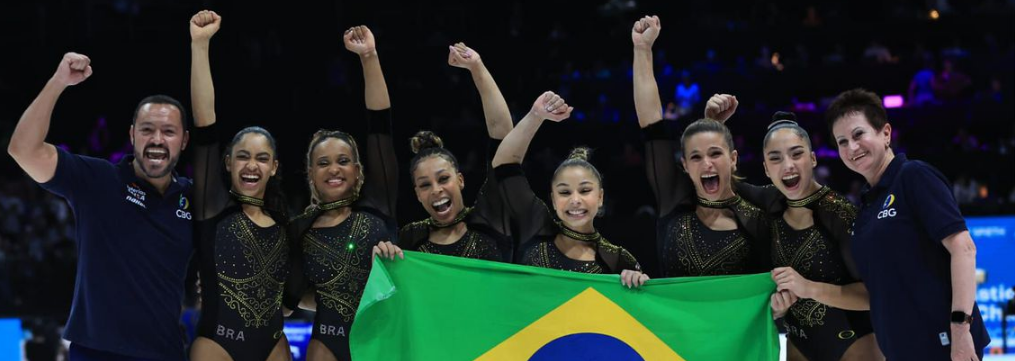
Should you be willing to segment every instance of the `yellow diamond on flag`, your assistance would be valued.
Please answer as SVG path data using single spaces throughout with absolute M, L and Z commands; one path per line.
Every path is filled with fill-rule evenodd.
M 594 353 L 598 359 L 621 360 L 684 360 L 653 333 L 615 303 L 594 289 L 589 287 L 476 359 L 478 361 L 525 360 L 583 360 Z

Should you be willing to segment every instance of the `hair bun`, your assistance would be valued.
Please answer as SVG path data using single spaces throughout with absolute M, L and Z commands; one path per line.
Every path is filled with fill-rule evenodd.
M 572 149 L 567 159 L 575 159 L 584 161 L 588 162 L 591 154 L 591 150 L 587 147 L 577 147 Z
M 416 154 L 423 150 L 431 148 L 443 148 L 443 142 L 439 136 L 430 131 L 418 131 L 410 140 L 410 145 L 413 153 Z
M 798 126 L 796 114 L 792 112 L 783 111 L 779 111 L 774 113 L 772 117 L 772 122 L 768 125 L 768 130 L 770 130 L 777 126 L 784 124 Z

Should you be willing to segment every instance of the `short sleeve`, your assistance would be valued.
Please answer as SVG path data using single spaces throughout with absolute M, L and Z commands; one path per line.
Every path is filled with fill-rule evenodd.
M 109 176 L 116 171 L 114 166 L 109 162 L 101 159 L 73 154 L 56 146 L 58 157 L 57 165 L 54 175 L 49 181 L 39 184 L 42 188 L 64 198 L 73 204 L 77 197 L 94 188 L 98 182 L 106 181 Z
M 939 242 L 956 233 L 967 230 L 966 224 L 951 190 L 947 180 L 938 170 L 925 163 L 917 161 L 909 161 L 899 176 L 905 191 L 906 200 L 904 200 L 926 233 L 934 240 Z

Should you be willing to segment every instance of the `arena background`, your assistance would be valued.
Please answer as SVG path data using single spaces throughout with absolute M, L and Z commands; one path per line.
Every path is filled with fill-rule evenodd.
M 544 126 L 534 141 L 524 166 L 538 194 L 548 194 L 549 174 L 573 145 L 594 147 L 593 161 L 606 177 L 606 216 L 595 223 L 604 234 L 632 251 L 654 274 L 653 206 L 643 169 L 642 144 L 632 100 L 630 27 L 635 20 L 646 14 L 660 15 L 664 29 L 655 47 L 655 68 L 669 124 L 676 131 L 701 115 L 704 101 L 713 93 L 735 93 L 741 104 L 730 124 L 740 153 L 739 173 L 754 183 L 767 184 L 760 163 L 760 141 L 772 112 L 792 109 L 812 135 L 822 181 L 855 199 L 863 179 L 842 166 L 829 139 L 821 114 L 833 96 L 846 89 L 863 86 L 884 96 L 895 135 L 894 149 L 935 165 L 950 178 L 979 249 L 977 266 L 987 274 L 977 296 L 992 332 L 994 351 L 1001 351 L 1003 312 L 1015 292 L 1015 274 L 1009 262 L 1015 257 L 1015 113 L 1013 94 L 1015 63 L 1015 2 L 1008 0 L 911 0 L 828 2 L 806 1 L 555 1 L 473 2 L 449 1 L 289 2 L 117 0 L 63 1 L 7 1 L 0 8 L 0 144 L 4 149 L 21 114 L 53 72 L 63 53 L 73 51 L 90 56 L 95 73 L 86 81 L 65 91 L 56 108 L 47 140 L 81 154 L 117 159 L 130 150 L 127 134 L 135 104 L 146 95 L 161 93 L 180 99 L 189 109 L 189 17 L 200 9 L 213 9 L 224 17 L 222 29 L 213 39 L 211 54 L 219 121 L 229 133 L 247 125 L 261 125 L 278 137 L 285 188 L 295 211 L 307 204 L 303 158 L 310 135 L 319 128 L 336 128 L 362 135 L 364 114 L 362 74 L 357 57 L 343 48 L 340 34 L 350 26 L 366 24 L 374 31 L 393 106 L 397 152 L 403 165 L 397 218 L 402 223 L 424 218 L 407 176 L 408 137 L 421 128 L 435 130 L 458 156 L 467 181 L 466 200 L 471 201 L 484 177 L 485 131 L 480 101 L 467 70 L 447 66 L 447 45 L 461 40 L 478 52 L 498 83 L 517 121 L 544 90 L 555 90 L 576 108 L 571 120 Z M 58 334 L 70 308 L 76 258 L 72 216 L 64 203 L 29 180 L 7 154 L 0 155 L 0 319 L 0 359 L 55 360 L 64 354 Z M 932 90 L 910 92 L 911 85 L 943 79 L 946 66 L 951 80 Z M 1015 352 L 1015 318 L 1008 317 L 1009 352 Z M 678 96 L 677 86 L 698 87 L 699 98 Z M 178 170 L 189 175 L 189 153 L 184 153 Z M 300 330 L 294 322 L 290 340 Z

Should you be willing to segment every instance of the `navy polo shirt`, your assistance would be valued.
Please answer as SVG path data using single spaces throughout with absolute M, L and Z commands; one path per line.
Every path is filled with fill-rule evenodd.
M 880 347 L 889 360 L 902 359 L 925 360 L 948 359 L 953 338 L 950 334 L 950 319 L 952 295 L 950 263 L 950 254 L 941 242 L 947 237 L 967 229 L 946 178 L 936 169 L 924 162 L 908 160 L 905 154 L 898 154 L 889 165 L 877 185 L 864 189 L 862 206 L 855 220 L 851 247 L 857 268 L 869 292 L 872 321 Z M 980 353 L 989 341 L 978 307 L 974 304 L 971 330 L 976 350 Z
M 58 148 L 58 161 L 54 178 L 40 186 L 66 199 L 75 216 L 78 261 L 73 304 L 63 338 L 89 348 L 139 358 L 162 360 L 184 360 L 183 342 L 179 325 L 186 271 L 193 248 L 189 194 L 192 183 L 189 179 L 174 176 L 171 184 L 163 195 L 135 175 L 131 156 L 115 165 L 105 160 L 73 154 Z

